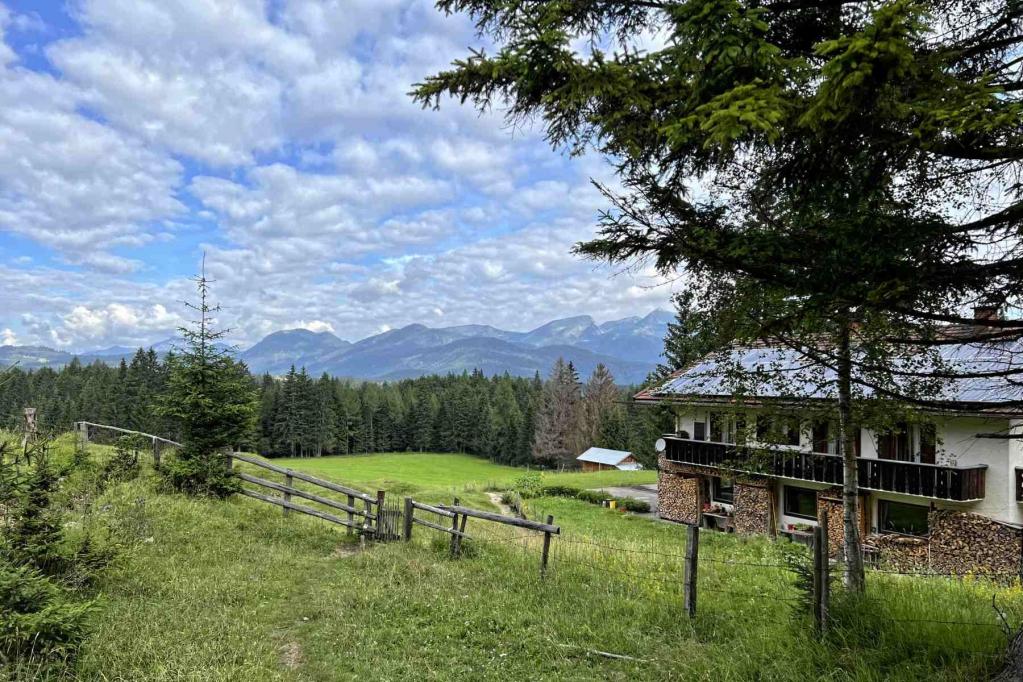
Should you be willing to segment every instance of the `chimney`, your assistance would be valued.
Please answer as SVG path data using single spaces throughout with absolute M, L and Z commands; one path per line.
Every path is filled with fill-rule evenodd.
M 985 303 L 975 306 L 973 309 L 973 316 L 975 321 L 1001 320 L 1001 308 L 999 305 L 992 303 Z

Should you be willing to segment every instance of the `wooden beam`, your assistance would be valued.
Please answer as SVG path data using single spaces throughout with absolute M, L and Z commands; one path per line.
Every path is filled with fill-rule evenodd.
M 464 507 L 456 505 L 450 506 L 442 506 L 441 509 L 446 509 L 456 514 L 468 516 L 528 529 L 546 533 L 556 534 L 560 534 L 560 527 L 555 525 L 542 523 L 514 517 L 505 516 L 498 514 Z
M 143 432 L 131 430 L 113 426 L 82 421 L 75 424 L 83 425 L 110 430 L 131 435 L 139 435 L 178 447 L 181 447 L 181 443 L 151 434 Z
M 375 498 L 361 491 L 318 478 L 305 473 L 271 464 L 261 459 L 235 453 L 231 456 L 235 459 L 285 475 L 290 475 L 299 480 L 337 492 L 355 497 L 368 502 L 377 502 Z
M 443 526 L 417 518 L 413 518 L 413 523 L 419 525 L 446 533 L 453 534 L 461 534 L 458 530 L 454 530 L 451 528 Z M 465 537 L 469 537 L 466 534 Z
M 418 502 L 413 500 L 412 504 L 415 509 L 417 509 L 429 512 L 448 518 L 452 518 L 456 515 L 453 512 L 434 506 Z
M 265 495 L 247 489 L 243 489 L 238 492 L 244 495 L 275 505 L 284 507 L 340 525 L 347 526 L 347 522 L 342 518 L 301 505 L 289 502 L 285 502 L 283 499 Z
M 238 476 L 241 480 L 268 488 L 287 495 L 293 495 L 342 511 L 362 516 L 364 512 L 340 502 L 311 493 L 307 491 L 287 486 L 271 481 L 239 472 Z M 345 523 L 353 527 L 358 527 L 352 519 Z

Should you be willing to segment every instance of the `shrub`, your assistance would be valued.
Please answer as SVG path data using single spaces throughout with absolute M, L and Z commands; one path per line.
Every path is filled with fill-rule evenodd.
M 540 497 L 543 493 L 543 480 L 542 473 L 538 471 L 528 471 L 516 479 L 513 485 L 513 490 L 517 492 L 524 498 Z
M 581 491 L 581 489 L 573 486 L 558 484 L 543 486 L 542 493 L 544 496 L 563 497 L 577 497 Z
M 620 498 L 616 498 L 618 508 L 628 512 L 639 513 L 649 513 L 651 509 L 650 505 L 645 501 L 630 497 L 624 497 Z
M 602 504 L 604 501 L 612 499 L 613 497 L 602 491 L 585 489 L 578 492 L 576 496 L 578 499 L 595 504 Z
M 123 436 L 117 440 L 113 457 L 104 464 L 101 474 L 102 482 L 120 482 L 134 479 L 140 474 L 139 451 L 145 445 L 145 439 L 135 435 Z
M 92 602 L 79 602 L 63 588 L 38 571 L 26 566 L 16 566 L 0 558 L 0 659 L 35 657 L 65 659 L 73 655 L 86 633 L 86 621 L 93 608 Z

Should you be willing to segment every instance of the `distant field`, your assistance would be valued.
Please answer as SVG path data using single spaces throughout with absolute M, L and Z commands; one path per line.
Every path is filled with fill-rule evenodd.
M 500 487 L 508 486 L 517 478 L 525 473 L 527 469 L 496 464 L 483 458 L 461 454 L 422 453 L 383 453 L 379 454 L 302 458 L 274 459 L 273 463 L 367 489 L 383 489 L 396 494 L 405 494 L 418 491 L 459 491 L 467 488 Z M 588 487 L 643 484 L 656 482 L 656 471 L 613 471 L 600 472 L 544 473 L 544 481 Z

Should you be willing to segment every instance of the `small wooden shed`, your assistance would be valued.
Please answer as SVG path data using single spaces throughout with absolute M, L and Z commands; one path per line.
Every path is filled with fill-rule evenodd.
M 643 468 L 630 452 L 592 447 L 577 457 L 583 471 L 597 471 L 610 469 L 627 470 L 637 470 Z

